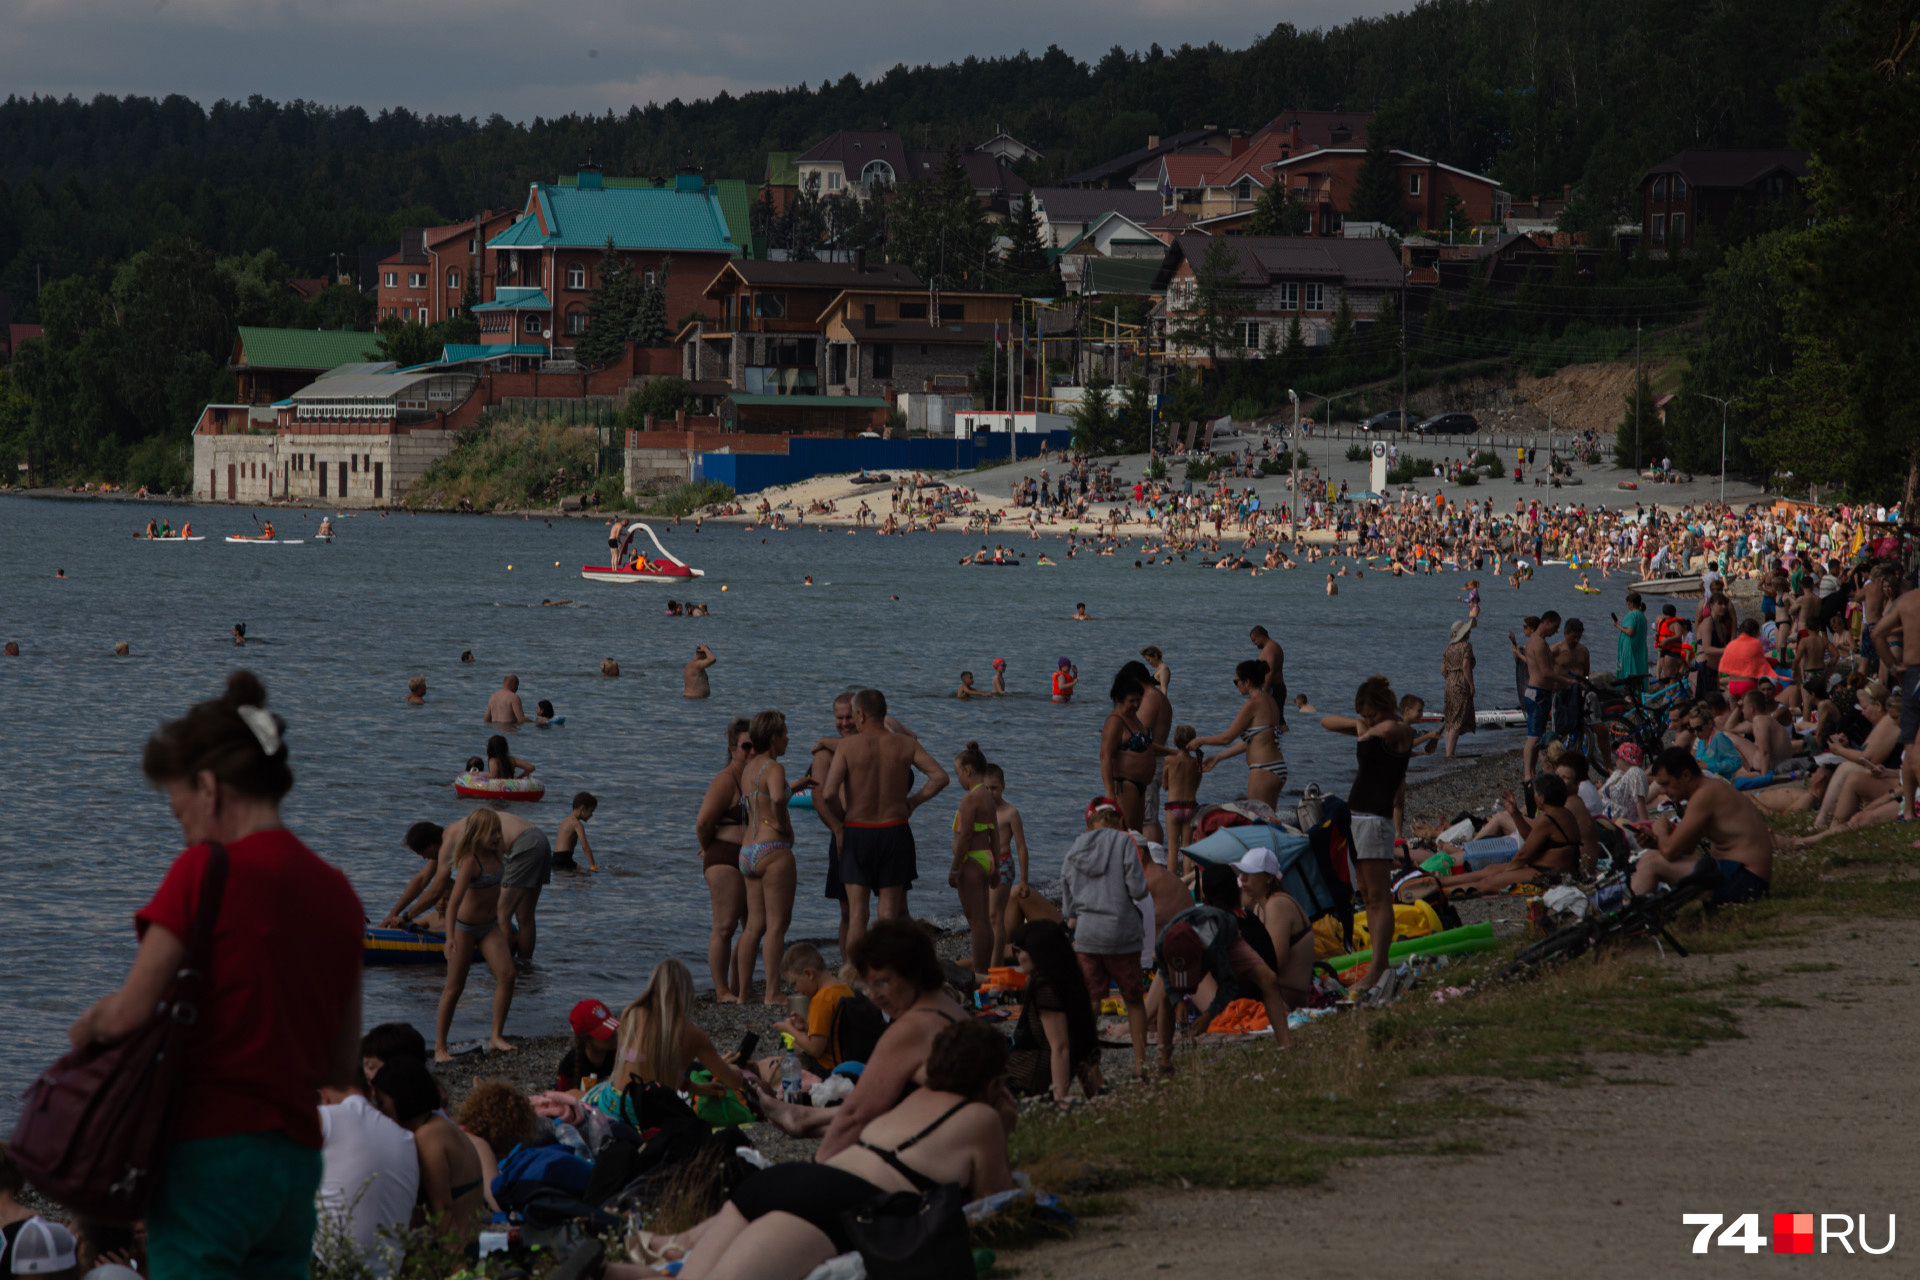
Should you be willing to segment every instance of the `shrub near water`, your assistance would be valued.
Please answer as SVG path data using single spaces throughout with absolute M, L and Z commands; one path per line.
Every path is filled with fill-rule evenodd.
M 465 502 L 478 509 L 552 504 L 564 495 L 587 490 L 593 477 L 597 444 L 596 428 L 507 420 L 479 426 L 462 436 L 449 455 L 431 465 L 419 483 L 409 489 L 406 506 L 455 507 Z

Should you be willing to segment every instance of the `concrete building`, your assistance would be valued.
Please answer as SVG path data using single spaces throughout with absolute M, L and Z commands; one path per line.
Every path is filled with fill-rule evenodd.
M 194 431 L 194 498 L 205 501 L 256 502 L 309 498 L 332 506 L 368 508 L 394 505 L 431 464 L 450 450 L 454 432 L 447 427 L 446 416 L 470 398 L 478 376 L 458 369 L 429 369 L 415 372 L 346 373 L 322 378 L 275 405 L 269 421 L 257 406 L 208 405 Z

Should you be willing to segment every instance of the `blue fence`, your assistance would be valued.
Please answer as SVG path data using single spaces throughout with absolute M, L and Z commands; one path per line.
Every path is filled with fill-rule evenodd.
M 860 471 L 966 471 L 982 464 L 1037 457 L 1042 451 L 1063 449 L 1071 443 L 1071 432 L 1057 431 L 1046 433 L 990 433 L 968 440 L 922 437 L 894 440 L 793 437 L 786 455 L 750 453 L 706 453 L 699 456 L 695 477 L 721 482 L 743 494 L 806 480 L 815 476 Z

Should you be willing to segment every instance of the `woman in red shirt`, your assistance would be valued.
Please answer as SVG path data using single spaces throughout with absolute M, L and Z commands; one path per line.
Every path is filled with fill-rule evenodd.
M 146 1220 L 151 1274 L 158 1280 L 306 1277 L 315 1226 L 314 1200 L 322 1168 L 317 1089 L 353 1083 L 359 1058 L 363 910 L 347 879 L 282 827 L 277 805 L 293 784 L 280 719 L 265 710 L 266 692 L 252 672 L 232 673 L 224 693 L 160 728 L 145 746 L 141 766 L 150 783 L 164 787 L 189 847 L 175 859 L 151 902 L 134 917 L 141 945 L 123 986 L 88 1009 L 69 1029 L 74 1046 L 126 1036 L 151 1017 L 173 974 L 185 964 L 213 841 L 227 847 L 227 873 L 176 1109 L 176 1131 Z

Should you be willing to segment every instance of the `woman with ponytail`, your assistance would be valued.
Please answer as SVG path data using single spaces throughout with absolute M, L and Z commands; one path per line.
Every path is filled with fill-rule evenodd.
M 349 881 L 282 826 L 278 805 L 293 784 L 281 719 L 266 710 L 267 693 L 251 671 L 231 674 L 225 692 L 161 727 L 145 745 L 141 764 L 149 783 L 165 789 L 188 846 L 173 862 L 152 900 L 134 916 L 140 947 L 122 987 L 90 1007 L 69 1029 L 75 1047 L 125 1037 L 151 1018 L 175 973 L 187 965 L 196 921 L 203 909 L 211 913 L 210 944 L 175 1112 L 173 1139 L 146 1220 L 151 1274 L 157 1278 L 305 1277 L 315 1228 L 315 1195 L 322 1171 L 319 1087 L 347 1088 L 358 1081 L 363 912 Z

